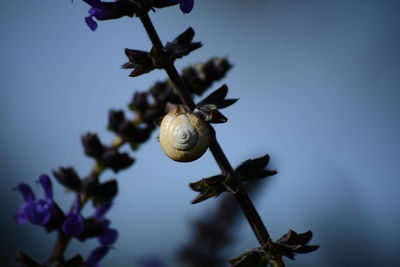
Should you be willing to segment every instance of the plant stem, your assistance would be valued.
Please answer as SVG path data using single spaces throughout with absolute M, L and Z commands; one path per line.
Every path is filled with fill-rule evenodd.
M 71 236 L 65 234 L 61 228 L 58 232 L 58 236 L 53 247 L 53 250 L 50 257 L 49 261 L 62 262 L 64 253 L 68 245 L 71 240 Z M 98 179 L 102 172 L 106 170 L 105 166 L 100 166 L 98 162 L 96 162 L 93 167 L 88 178 L 86 179 L 91 179 L 95 180 Z M 110 147 L 113 149 L 117 149 L 126 143 L 124 140 L 118 136 L 116 136 L 113 141 Z M 83 208 L 89 200 L 90 196 L 85 193 L 81 193 L 80 200 L 79 211 L 83 209 Z M 72 203 L 70 210 L 72 210 L 74 206 Z
M 210 144 L 210 150 L 217 163 L 225 177 L 229 177 L 233 183 L 225 186 L 232 191 L 237 200 L 261 246 L 267 245 L 271 240 L 269 234 L 253 204 L 244 189 L 240 180 L 235 173 L 225 154 L 219 144 L 214 134 L 214 137 Z M 185 85 L 177 71 L 173 63 L 164 68 L 175 87 L 175 91 L 179 97 L 182 103 L 189 107 L 193 111 L 196 106 L 189 93 Z M 154 47 L 162 50 L 164 47 L 155 29 L 147 12 L 142 12 L 139 16 Z M 211 130 L 215 132 L 211 125 L 210 126 Z
M 59 231 L 57 239 L 54 245 L 49 262 L 62 262 L 64 259 L 64 253 L 71 239 L 71 237 L 66 234 L 62 231 Z

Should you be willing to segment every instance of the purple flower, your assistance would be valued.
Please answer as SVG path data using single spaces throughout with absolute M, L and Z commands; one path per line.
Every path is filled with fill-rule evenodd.
M 92 31 L 96 30 L 98 25 L 97 24 L 93 17 L 100 20 L 106 18 L 110 15 L 108 11 L 105 8 L 100 0 L 82 0 L 85 2 L 91 6 L 91 7 L 88 12 L 89 16 L 85 17 L 85 21 L 86 23 Z
M 180 0 L 180 8 L 183 13 L 190 13 L 193 8 L 194 4 L 194 0 Z
M 20 208 L 18 212 L 14 216 L 15 221 L 19 224 L 23 224 L 28 222 L 38 225 L 45 225 L 51 218 L 55 211 L 53 197 L 52 184 L 50 178 L 46 175 L 41 175 L 39 178 L 39 182 L 43 189 L 45 195 L 45 199 L 36 199 L 35 195 L 32 190 L 30 186 L 24 183 L 20 183 L 17 188 L 20 192 L 24 198 L 25 202 Z
M 117 230 L 113 229 L 111 229 L 107 227 L 102 234 L 98 236 L 99 243 L 104 246 L 108 246 L 112 245 L 116 241 L 118 237 L 118 233 Z
M 100 20 L 105 20 L 121 18 L 121 17 L 126 16 L 132 17 L 136 12 L 137 8 L 137 4 L 133 1 L 127 0 L 117 0 L 114 2 L 105 2 L 98 0 L 82 0 L 91 6 L 88 12 L 88 16 L 85 17 L 85 21 L 89 28 L 93 31 L 97 30 L 98 25 L 95 19 Z M 160 1 L 160 0 L 153 3 L 154 7 L 164 7 L 180 3 L 180 8 L 183 13 L 189 13 L 193 8 L 194 4 L 194 0 L 166 0 Z
M 104 256 L 109 252 L 109 247 L 105 246 L 101 246 L 92 251 L 87 260 L 85 263 L 87 266 L 92 267 L 99 267 L 100 265 L 99 263 Z
M 80 209 L 80 197 L 78 193 L 73 210 L 67 214 L 67 217 L 63 224 L 62 228 L 65 233 L 72 236 L 78 236 L 83 233 L 84 229 L 84 221 L 85 223 L 83 216 L 79 213 Z
M 93 32 L 97 29 L 97 22 L 93 19 L 95 18 L 98 20 L 104 20 L 115 19 L 120 18 L 124 16 L 128 16 L 132 17 L 136 11 L 137 7 L 134 1 L 126 0 L 118 0 L 114 2 L 105 2 L 98 0 L 82 0 L 91 6 L 88 12 L 89 15 L 85 17 L 85 22 Z
M 102 205 L 95 210 L 94 216 L 99 222 L 103 224 L 103 231 L 98 235 L 98 239 L 101 245 L 108 246 L 114 244 L 118 237 L 118 232 L 114 229 L 109 228 L 110 222 L 110 221 L 104 218 L 105 215 L 107 211 L 111 208 L 112 204 L 113 203 L 109 202 L 103 205 Z

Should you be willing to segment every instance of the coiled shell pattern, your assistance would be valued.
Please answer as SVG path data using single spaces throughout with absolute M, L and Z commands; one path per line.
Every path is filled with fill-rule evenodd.
M 162 149 L 167 156 L 175 161 L 186 162 L 194 161 L 203 155 L 209 146 L 210 135 L 210 131 L 208 126 L 201 117 L 195 114 L 186 112 L 182 106 L 177 107 L 164 116 L 160 126 L 160 134 L 159 138 Z

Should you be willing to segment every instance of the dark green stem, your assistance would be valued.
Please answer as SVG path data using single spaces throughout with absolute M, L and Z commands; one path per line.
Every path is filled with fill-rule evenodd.
M 269 234 L 260 217 L 252 202 L 244 189 L 240 180 L 235 173 L 225 154 L 219 144 L 215 136 L 210 145 L 210 150 L 217 163 L 225 177 L 229 177 L 233 183 L 225 186 L 232 191 L 245 215 L 250 225 L 260 244 L 264 246 L 271 241 Z M 193 111 L 196 106 L 189 93 L 185 85 L 177 71 L 173 63 L 172 63 L 164 68 L 175 87 L 175 91 L 179 97 L 182 103 L 189 107 Z M 158 49 L 165 49 L 153 25 L 147 12 L 142 12 L 139 16 L 154 47 Z M 214 131 L 210 124 L 210 128 Z
M 49 262 L 55 262 L 59 263 L 64 261 L 64 253 L 71 239 L 71 237 L 66 234 L 62 231 L 59 231 L 57 240 L 53 248 L 52 254 L 51 255 L 51 259 L 50 257 Z

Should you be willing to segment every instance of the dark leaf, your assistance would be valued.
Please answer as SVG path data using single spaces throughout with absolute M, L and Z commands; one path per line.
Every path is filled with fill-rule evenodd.
M 116 150 L 110 150 L 112 149 L 108 150 L 103 154 L 102 161 L 105 165 L 109 167 L 115 172 L 117 172 L 123 169 L 127 168 L 134 163 L 134 159 L 130 157 L 127 153 L 120 153 Z
M 85 154 L 90 157 L 96 158 L 100 158 L 102 155 L 105 149 L 100 140 L 97 134 L 87 133 L 81 136 L 81 140 L 83 145 Z
M 225 180 L 223 175 L 217 175 L 208 178 L 204 178 L 199 181 L 192 183 L 189 184 L 190 188 L 195 191 L 200 193 L 196 196 L 196 197 L 192 202 L 192 204 L 195 204 L 205 200 L 212 197 L 216 197 L 226 190 L 223 184 L 221 183 Z
M 137 77 L 144 74 L 148 73 L 153 70 L 155 69 L 155 67 L 153 68 L 148 67 L 140 65 L 136 66 L 134 70 L 128 75 L 131 77 Z
M 118 191 L 118 184 L 116 180 L 114 179 L 108 181 L 98 185 L 96 191 L 95 196 L 99 198 L 104 201 L 108 202 L 110 201 L 117 195 Z
M 194 36 L 194 31 L 190 26 L 186 31 L 181 34 L 172 42 L 168 42 L 166 46 L 166 49 L 169 54 L 175 59 L 180 58 L 187 55 L 191 52 L 201 47 L 203 45 L 199 42 L 192 42 L 192 40 Z
M 157 103 L 163 106 L 164 106 L 169 99 L 170 94 L 173 94 L 172 89 L 171 87 L 167 85 L 167 82 L 156 82 L 149 90 L 151 95 L 155 100 Z
M 153 125 L 153 120 L 157 118 L 165 115 L 165 114 L 164 110 L 159 109 L 155 108 L 148 108 L 143 115 L 143 121 L 149 125 Z
M 70 167 L 66 167 L 66 168 L 61 167 L 57 170 L 53 171 L 53 174 L 56 178 L 59 183 L 64 186 L 71 190 L 76 191 L 80 191 L 82 188 L 82 181 L 77 173 L 74 168 Z
M 112 131 L 114 132 L 118 132 L 121 125 L 125 120 L 125 115 L 123 111 L 121 110 L 110 110 L 109 113 L 108 120 L 108 124 L 107 128 Z
M 91 217 L 87 219 L 86 219 L 84 223 L 85 223 L 84 228 L 85 229 L 83 233 L 77 238 L 81 241 L 87 240 L 85 239 L 90 238 L 91 238 L 99 236 L 105 230 L 105 226 L 103 222 L 94 218 L 95 217 Z
M 227 122 L 228 119 L 221 113 L 218 111 L 217 106 L 216 106 L 212 104 L 205 104 L 207 105 L 202 105 L 197 107 L 193 112 L 203 117 L 206 122 L 215 123 L 223 123 Z
M 144 112 L 149 105 L 148 100 L 148 93 L 146 92 L 135 92 L 135 93 L 131 102 L 129 105 L 130 108 L 135 111 Z
M 225 84 L 197 104 L 197 107 L 201 108 L 199 107 L 206 105 L 214 105 L 218 108 L 220 109 L 225 108 L 235 103 L 238 99 L 225 99 L 226 96 L 228 92 L 228 88 Z
M 181 58 L 189 54 L 193 51 L 201 47 L 203 45 L 199 42 L 194 42 L 196 43 L 192 43 L 185 45 L 174 45 L 168 48 L 167 51 L 171 56 L 175 59 Z
M 229 260 L 231 266 L 236 267 L 264 267 L 268 265 L 268 259 L 267 259 L 265 251 L 259 248 L 258 248 L 247 251 L 238 257 Z
M 280 254 L 286 256 L 291 259 L 295 259 L 294 258 L 295 253 L 299 253 L 303 254 L 312 252 L 318 249 L 320 247 L 316 245 L 305 245 L 310 241 L 312 237 L 312 232 L 308 231 L 304 233 L 298 234 L 294 230 L 290 230 L 276 242 L 272 245 L 274 253 Z
M 310 231 L 308 231 L 304 233 L 298 234 L 294 231 L 290 229 L 287 233 L 278 240 L 277 243 L 281 244 L 292 245 L 301 245 L 306 244 L 311 240 L 312 236 L 312 232 Z
M 86 194 L 90 195 L 94 195 L 96 192 L 99 185 L 99 180 L 97 179 L 91 179 L 85 178 L 83 181 L 83 190 Z
M 133 66 L 133 68 L 134 68 L 139 65 L 146 65 L 150 64 L 151 66 L 152 59 L 150 53 L 149 53 L 145 51 L 130 49 L 126 48 L 125 51 L 126 56 L 128 57 L 129 61 Z
M 195 66 L 191 66 L 184 69 L 181 76 L 184 82 L 187 86 L 191 93 L 201 96 L 212 84 L 212 83 L 221 79 L 225 76 L 227 72 L 232 66 L 226 58 L 212 58 L 205 63 L 198 64 Z
M 269 155 L 266 155 L 255 159 L 250 159 L 245 161 L 241 164 L 235 169 L 236 173 L 238 174 L 242 181 L 248 181 L 250 180 L 263 178 L 274 175 L 278 172 L 274 170 L 265 169 L 268 164 L 269 160 Z
M 135 69 L 131 72 L 130 77 L 135 77 L 149 72 L 155 69 L 154 61 L 150 53 L 144 51 L 129 49 L 125 49 L 125 53 L 129 60 L 130 61 L 122 65 L 122 68 L 129 69 L 127 68 L 131 68 Z
M 118 133 L 121 136 L 131 143 L 137 144 L 142 143 L 148 140 L 152 132 L 152 127 L 150 127 L 140 128 L 134 125 L 133 122 L 125 120 L 120 126 Z
M 189 43 L 193 40 L 195 33 L 193 29 L 193 28 L 190 27 L 186 30 L 176 38 L 174 40 L 171 44 L 185 44 Z
M 200 103 L 205 104 L 212 104 L 218 102 L 219 102 L 225 98 L 228 92 L 228 88 L 225 84 L 216 90 L 200 102 Z

